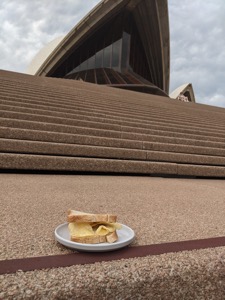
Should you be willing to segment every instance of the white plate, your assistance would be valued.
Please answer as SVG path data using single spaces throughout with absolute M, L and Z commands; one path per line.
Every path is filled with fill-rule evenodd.
M 111 243 L 89 244 L 85 244 L 74 242 L 70 240 L 70 236 L 68 228 L 68 223 L 66 223 L 59 225 L 55 230 L 55 238 L 58 242 L 67 247 L 77 250 L 88 251 L 97 252 L 110 251 L 125 247 L 126 246 L 130 244 L 134 239 L 135 235 L 133 230 L 129 227 L 123 224 L 121 229 L 117 230 L 118 238 L 117 242 Z

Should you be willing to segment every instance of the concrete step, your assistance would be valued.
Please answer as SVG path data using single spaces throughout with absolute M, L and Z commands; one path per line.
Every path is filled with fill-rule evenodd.
M 29 85 L 35 88 L 45 88 L 52 91 L 57 90 L 64 91 L 67 93 L 73 92 L 77 89 L 82 89 L 82 94 L 84 91 L 91 91 L 100 93 L 108 95 L 110 90 L 106 89 L 102 86 L 79 81 L 59 79 L 60 78 L 38 77 L 32 76 L 25 74 L 18 73 L 6 71 L 2 70 L 0 76 L 1 81 L 7 82 L 12 84 L 16 84 L 22 86 L 24 85 L 27 86 Z M 214 112 L 221 114 L 222 112 L 220 108 L 201 104 L 188 103 L 190 104 L 185 105 L 185 109 L 188 109 L 194 105 L 195 110 Z M 114 89 L 113 95 L 109 96 L 114 96 L 129 95 L 130 100 L 132 101 L 132 97 L 135 97 L 138 93 L 134 92 L 117 89 L 117 90 Z M 151 103 L 157 102 L 159 107 L 161 101 L 163 108 L 166 104 L 168 100 L 164 97 L 158 96 L 154 96 L 154 99 L 151 99 Z M 169 106 L 180 106 L 184 107 L 183 104 L 178 101 L 174 101 L 170 101 Z M 141 103 L 149 102 L 149 95 L 143 94 L 141 98 Z M 73 88 L 76 87 L 76 89 Z
M 105 118 L 99 118 L 93 117 L 95 121 L 95 128 L 105 128 L 113 130 L 117 130 L 116 128 L 121 125 L 129 127 L 140 127 L 144 129 L 150 129 L 148 128 L 165 131 L 170 131 L 182 133 L 212 136 L 223 138 L 225 137 L 225 130 L 216 129 L 216 133 L 214 128 L 208 128 L 200 129 L 196 126 L 189 125 L 188 128 L 184 123 L 178 126 L 174 124 L 166 123 L 159 121 L 147 121 L 143 120 L 140 122 L 141 119 L 135 122 L 135 118 L 131 119 L 134 121 L 127 121 L 124 119 L 112 119 L 105 116 Z M 36 115 L 29 113 L 19 113 L 7 111 L 2 110 L 0 113 L 0 117 L 5 118 L 14 118 L 26 120 L 31 120 L 29 119 L 37 120 L 41 122 L 45 122 L 58 123 L 64 122 L 69 125 L 75 124 L 75 118 L 68 118 L 64 118 L 41 115 L 36 114 Z M 86 126 L 84 125 L 80 125 L 81 121 L 85 119 L 83 115 L 79 116 L 80 110 L 77 113 L 71 116 L 78 118 L 79 122 L 76 121 L 78 126 Z M 99 120 L 104 122 L 104 126 L 98 121 Z
M 180 124 L 180 122 L 185 125 L 190 125 L 191 120 L 191 124 L 199 126 L 203 128 L 223 128 L 225 115 L 219 119 L 217 115 L 213 118 L 202 118 L 198 115 L 196 118 L 192 112 L 191 118 L 188 114 L 184 114 L 182 109 L 178 111 L 174 110 L 170 113 L 166 109 L 164 112 L 162 108 L 153 108 L 149 105 L 145 108 L 136 105 L 133 109 L 132 106 L 129 102 L 125 107 L 121 102 L 115 104 L 114 102 L 109 105 L 104 104 L 98 104 L 98 98 L 90 99 L 90 96 L 82 100 L 78 97 L 77 96 L 68 102 L 65 98 L 60 99 L 58 94 L 51 102 L 50 98 L 45 95 L 44 94 L 44 99 L 41 100 L 40 94 L 36 101 L 34 101 L 37 93 L 37 90 L 35 94 L 32 98 L 32 103 L 37 105 L 41 105 L 46 104 L 46 97 L 48 101 L 48 105 L 52 105 L 56 107 L 66 107 L 69 109 L 81 109 L 90 110 L 90 112 L 95 112 L 100 113 L 107 108 L 107 111 L 111 113 L 117 113 L 122 110 L 122 115 L 129 117 L 130 114 L 132 117 L 141 118 L 145 117 L 146 120 L 159 119 L 166 122 L 172 120 L 174 124 Z M 12 99 L 16 97 L 24 103 L 24 101 L 27 97 L 29 104 L 31 95 L 28 96 L 25 94 L 20 97 L 18 93 L 15 95 L 11 94 Z M 10 100 L 9 96 L 5 95 L 3 100 Z M 121 115 L 121 112 L 118 113 Z M 79 98 L 79 100 L 75 99 Z
M 155 141 L 151 142 L 147 141 L 133 140 L 118 138 L 101 137 L 84 135 L 63 133 L 24 129 L 10 128 L 4 127 L 0 127 L 0 138 L 9 139 L 13 139 L 48 142 L 57 143 L 71 144 L 84 145 L 97 146 L 118 148 L 146 150 L 157 151 L 170 152 L 181 153 L 194 154 L 216 156 L 225 156 L 225 149 L 212 147 L 207 147 L 191 145 L 187 145 L 167 143 L 164 141 L 160 143 Z
M 82 96 L 87 91 L 104 95 L 108 95 L 111 88 L 106 90 L 103 86 L 87 83 L 79 81 L 67 80 L 55 78 L 50 78 L 27 76 L 29 75 L 15 73 L 14 76 L 10 74 L 7 75 L 5 71 L 4 77 L 0 77 L 2 81 L 9 83 L 14 86 L 16 85 L 20 87 L 20 88 L 24 86 L 26 90 L 30 87 L 33 89 L 37 89 L 37 92 L 44 91 L 48 91 L 53 94 L 60 92 L 60 95 L 64 93 L 67 95 L 82 90 Z M 169 100 L 170 104 L 165 97 L 158 96 L 154 96 L 154 99 L 151 99 L 151 103 L 157 103 L 157 106 L 160 107 L 165 108 L 166 106 L 171 107 L 184 107 L 183 104 L 178 101 L 170 101 Z M 114 98 L 123 95 L 128 95 L 131 103 L 133 99 L 137 104 L 137 99 L 135 98 L 139 93 L 117 89 L 116 91 L 115 88 L 110 98 Z M 220 115 L 222 112 L 219 108 L 215 107 L 210 107 L 206 105 L 198 104 L 199 105 L 194 104 L 195 110 L 200 110 L 201 112 L 214 111 Z M 149 104 L 149 95 L 143 94 L 140 100 L 142 104 L 147 103 Z M 188 105 L 185 105 L 185 110 L 191 108 L 193 105 L 193 103 L 189 103 Z M 127 96 L 125 99 L 120 99 L 120 101 L 126 100 Z M 26 84 L 29 79 L 29 85 Z M 24 79 L 21 78 L 25 75 Z M 76 89 L 73 88 L 76 86 Z
M 116 173 L 131 174 L 148 174 L 165 176 L 172 175 L 180 176 L 184 175 L 186 176 L 209 177 L 225 177 L 225 169 L 224 167 L 183 164 L 156 162 L 129 160 L 100 159 L 96 158 L 82 158 L 63 156 L 37 155 L 20 154 L 0 153 L 0 169 L 15 170 L 24 170 L 24 169 L 32 171 L 54 171 L 87 172 Z
M 22 86 L 34 88 L 39 89 L 45 89 L 53 93 L 58 93 L 62 94 L 62 92 L 68 94 L 72 93 L 73 94 L 78 91 L 82 91 L 82 95 L 87 92 L 91 92 L 100 95 L 110 95 L 110 99 L 114 97 L 113 101 L 118 97 L 120 101 L 124 101 L 135 102 L 137 105 L 137 99 L 138 93 L 119 89 L 113 90 L 113 93 L 109 94 L 112 88 L 105 89 L 105 87 L 80 81 L 68 80 L 61 79 L 57 78 L 37 77 L 24 74 L 6 71 L 1 71 L 0 78 L 3 83 L 7 82 L 14 86 L 21 87 Z M 184 111 L 191 111 L 195 115 L 199 113 L 212 116 L 212 112 L 217 116 L 224 118 L 225 111 L 220 109 L 222 108 L 202 104 L 188 103 L 188 105 L 175 100 L 168 101 L 168 98 L 159 96 L 154 96 L 149 102 L 150 95 L 146 94 L 142 94 L 140 99 L 138 99 L 142 105 L 147 104 L 155 104 L 159 107 L 163 109 L 171 108 L 174 109 L 177 107 Z
M 89 157 L 102 158 L 117 159 L 134 160 L 166 162 L 180 163 L 193 164 L 204 165 L 225 166 L 225 157 L 202 155 L 197 155 L 182 153 L 174 153 L 158 151 L 144 150 L 129 149 L 109 147 L 94 146 L 90 146 L 71 144 L 58 143 L 46 142 L 30 141 L 22 140 L 0 139 L 0 152 L 10 153 L 31 154 L 51 155 L 55 155 L 77 157 Z
M 85 83 L 54 78 L 43 78 L 22 74 L 0 71 L 0 169 L 11 170 L 93 172 L 135 173 L 139 174 L 212 177 L 225 177 L 225 110 L 192 103 L 184 103 L 164 97 L 148 95 Z
M 46 142 L 53 142 L 84 145 L 100 146 L 109 147 L 122 148 L 139 149 L 143 149 L 143 142 L 138 140 L 134 141 L 135 140 L 128 140 L 119 138 L 115 138 L 101 137 L 84 135 L 74 134 L 63 133 L 33 130 L 8 128 L 0 127 L 0 137 L 5 138 L 25 140 L 41 141 Z
M 56 85 L 53 90 L 49 89 L 44 90 L 37 86 L 33 87 L 29 90 L 29 86 L 25 85 L 24 87 L 19 86 L 21 92 L 26 95 L 28 92 L 32 96 L 36 96 L 38 92 L 41 97 L 45 95 L 50 99 L 58 98 L 63 97 L 66 102 L 70 97 L 79 96 L 80 99 L 80 94 L 79 89 L 73 90 L 72 89 L 63 91 L 62 87 L 60 85 L 60 90 Z M 137 97 L 137 93 L 133 93 L 133 92 L 129 94 L 129 102 L 126 98 L 121 100 L 121 97 L 115 97 L 115 91 L 111 97 L 106 97 L 106 93 L 99 93 L 103 90 L 98 86 L 98 92 L 94 91 L 90 94 L 90 91 L 83 91 L 81 96 L 88 97 L 89 101 L 91 101 L 94 95 L 95 100 L 103 102 L 109 101 L 112 105 L 115 101 L 115 104 L 118 100 L 120 104 L 127 103 L 131 103 L 129 104 L 137 106 L 137 99 L 134 97 Z M 144 95 L 140 101 L 141 103 L 139 109 L 145 108 L 146 104 L 151 107 L 160 108 L 166 113 L 168 108 L 170 110 L 172 106 L 174 110 L 179 109 L 181 114 L 185 113 L 184 112 L 183 107 L 184 103 L 179 103 L 179 101 L 173 101 L 175 100 L 168 101 L 169 98 L 156 96 L 156 99 L 149 101 L 143 101 Z M 206 108 L 207 106 L 202 105 L 201 110 L 201 115 L 205 114 L 207 110 Z M 185 106 L 185 111 L 190 109 L 192 106 L 191 102 Z M 213 108 L 217 114 L 217 118 L 222 115 L 221 110 L 219 114 L 218 111 Z M 163 107 L 159 102 L 157 106 L 158 99 L 160 99 L 160 102 L 163 102 Z M 14 86 L 13 89 L 10 93 L 16 90 Z M 94 85 L 90 85 L 93 90 Z M 79 83 L 75 82 L 76 86 Z M 123 91 L 118 91 L 123 94 Z M 171 103 L 166 103 L 165 100 L 169 102 Z M 63 82 L 67 83 L 65 80 Z M 155 103 L 157 105 L 152 105 Z M 196 108 L 199 110 L 199 107 Z
M 121 134 L 121 138 L 128 139 L 132 139 L 146 141 L 164 142 L 169 143 L 174 143 L 188 145 L 204 146 L 209 147 L 221 148 L 225 148 L 225 142 L 205 141 L 201 141 L 197 139 L 189 139 L 170 137 L 166 136 L 162 137 L 154 135 L 141 134 L 129 132 L 122 132 L 120 125 L 113 124 L 109 124 L 102 122 L 94 122 L 81 120 L 77 120 L 65 118 L 53 117 L 40 115 L 11 112 L 4 111 L 0 111 L 0 118 L 10 118 L 14 120 L 33 121 L 44 123 L 57 124 L 76 127 L 83 127 L 90 128 L 101 129 L 105 131 L 107 130 L 109 134 L 113 131 L 119 131 Z M 32 123 L 29 125 L 32 126 Z M 112 133 L 115 135 L 115 132 Z
M 128 122 L 128 126 L 131 122 L 134 123 L 140 123 L 140 119 L 144 124 L 152 124 L 154 121 L 158 124 L 165 124 L 165 123 L 177 128 L 178 124 L 183 128 L 188 124 L 184 123 L 182 120 L 180 124 L 178 120 L 174 123 L 174 117 L 166 118 L 168 119 L 163 119 L 160 117 L 153 116 L 146 118 L 136 116 L 131 118 L 126 113 L 125 116 L 118 115 L 118 116 L 110 114 L 88 112 L 87 110 L 75 109 L 72 110 L 70 109 L 52 107 L 41 105 L 23 104 L 19 102 L 11 101 L 0 100 L 1 110 L 16 112 L 20 112 L 32 114 L 37 114 L 60 117 L 73 118 L 84 119 L 110 123 L 127 122 Z M 221 128 L 218 128 L 218 126 L 209 126 L 209 124 L 202 126 L 198 126 L 197 127 L 195 123 L 191 123 L 191 128 L 195 129 L 196 127 L 204 130 L 208 130 L 214 132 L 215 129 L 221 131 Z M 221 125 L 223 132 L 224 127 Z
M 113 128 L 113 130 L 107 130 L 95 128 L 88 127 L 75 126 L 71 126 L 60 124 L 54 123 L 50 123 L 26 120 L 22 120 L 13 118 L 0 118 L 0 126 L 5 127 L 20 128 L 24 128 L 37 130 L 41 130 L 72 133 L 83 134 L 98 136 L 120 137 L 122 132 L 129 134 L 133 134 L 134 138 L 143 138 L 139 135 L 144 135 L 143 137 L 144 140 L 146 135 L 152 135 L 170 137 L 199 140 L 224 143 L 225 141 L 225 135 L 221 134 L 214 134 L 211 132 L 200 132 L 198 131 L 191 134 L 182 132 L 177 132 L 176 128 L 169 128 L 167 127 L 162 129 L 157 126 L 149 126 L 149 129 L 145 128 L 138 127 L 124 126 L 119 124 L 125 124 L 121 121 L 115 122 L 118 126 Z M 86 120 L 94 120 L 98 123 L 102 120 L 96 117 L 92 118 L 90 117 Z M 86 119 L 85 116 L 79 116 L 77 113 L 76 117 L 81 121 Z M 103 124 L 108 124 L 109 120 L 106 118 L 103 119 Z M 64 114 L 65 118 L 68 114 Z M 138 126 L 136 123 L 134 125 Z
M 102 123 L 98 123 L 86 121 L 77 121 L 65 119 L 60 119 L 60 122 L 56 123 L 54 118 L 47 117 L 43 119 L 33 115 L 25 115 L 30 123 L 22 123 L 29 129 L 36 130 L 38 121 L 42 120 L 39 125 L 44 124 L 44 130 L 49 132 L 52 130 L 49 128 L 55 128 L 54 132 L 65 132 L 75 134 L 92 136 L 96 136 L 113 138 L 131 140 L 135 141 L 137 140 L 145 142 L 151 142 L 166 143 L 186 145 L 190 145 L 206 147 L 221 148 L 225 148 L 225 142 L 218 142 L 207 140 L 207 141 L 196 139 L 190 139 L 173 137 L 153 135 L 147 134 L 142 134 L 130 132 L 123 132 L 120 125 L 110 125 Z M 36 120 L 36 123 L 33 122 L 29 120 Z M 20 121 L 16 123 L 20 126 Z M 14 121 L 16 119 L 11 116 Z M 18 114 L 13 114 L 14 116 Z M 1 110 L 0 115 L 1 117 Z M 21 128 L 22 126 L 18 127 Z M 98 129 L 100 130 L 93 130 Z

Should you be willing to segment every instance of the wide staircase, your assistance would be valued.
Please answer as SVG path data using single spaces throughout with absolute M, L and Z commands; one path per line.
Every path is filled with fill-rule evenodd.
M 5 171 L 53 172 L 143 174 L 165 176 L 225 177 L 225 109 L 193 103 L 185 103 L 165 97 L 134 92 L 96 85 L 75 80 L 39 77 L 5 71 L 0 71 L 0 170 Z

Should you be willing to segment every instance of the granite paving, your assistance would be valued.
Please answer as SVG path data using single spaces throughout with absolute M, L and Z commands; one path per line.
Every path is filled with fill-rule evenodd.
M 129 226 L 135 231 L 136 237 L 131 247 L 179 241 L 200 239 L 225 236 L 225 187 L 224 180 L 168 178 L 141 176 L 61 175 L 45 174 L 19 174 L 1 173 L 0 178 L 1 191 L 0 196 L 0 261 L 18 258 L 45 256 L 60 254 L 64 255 L 74 252 L 54 240 L 54 231 L 56 227 L 66 221 L 66 213 L 69 208 L 96 213 L 105 212 L 117 214 L 119 222 Z M 26 272 L 18 271 L 14 274 L 0 275 L 0 299 L 221 299 L 225 299 L 225 247 L 219 247 L 200 250 L 187 251 L 97 263 L 60 268 L 37 270 Z

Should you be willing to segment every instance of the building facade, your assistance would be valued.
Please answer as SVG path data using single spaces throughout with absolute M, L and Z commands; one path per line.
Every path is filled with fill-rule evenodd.
M 167 0 L 119 0 L 113 1 L 103 0 L 79 23 L 73 28 L 43 62 L 34 74 L 42 76 L 65 78 L 80 80 L 148 93 L 168 96 L 169 89 L 170 57 L 168 7 Z

